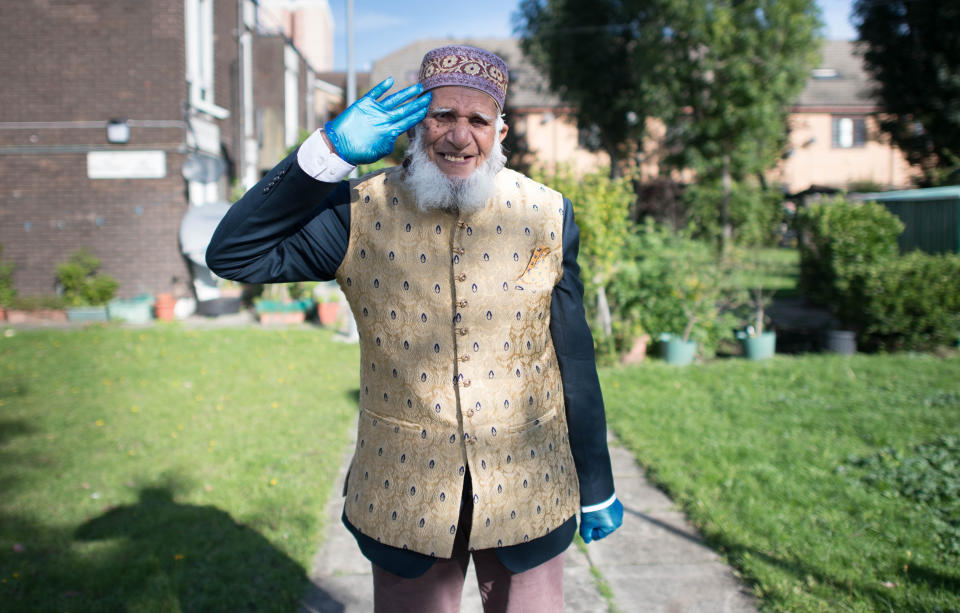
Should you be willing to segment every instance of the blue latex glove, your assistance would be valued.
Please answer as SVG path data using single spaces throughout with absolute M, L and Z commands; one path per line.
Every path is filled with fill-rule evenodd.
M 623 506 L 619 500 L 615 499 L 611 505 L 601 510 L 582 513 L 579 532 L 584 542 L 589 543 L 594 540 L 599 540 L 604 538 L 621 526 L 623 518 Z
M 325 125 L 325 130 L 338 154 L 344 160 L 353 165 L 373 162 L 392 152 L 396 139 L 404 132 L 424 119 L 432 97 L 432 92 L 416 99 L 424 90 L 419 83 L 411 86 L 378 102 L 377 99 L 392 87 L 395 79 L 388 77 L 362 97 L 349 106 L 345 111 Z M 407 104 L 402 104 L 412 98 L 416 98 Z

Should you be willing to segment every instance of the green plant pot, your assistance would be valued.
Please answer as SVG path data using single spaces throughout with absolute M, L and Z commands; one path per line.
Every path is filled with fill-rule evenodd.
M 775 354 L 776 340 L 776 333 L 772 331 L 764 332 L 758 336 L 752 336 L 744 331 L 738 331 L 736 335 L 741 344 L 745 358 L 752 360 L 762 360 L 770 358 Z
M 107 306 L 83 306 L 81 307 L 69 307 L 66 309 L 67 313 L 67 320 L 75 322 L 104 322 L 108 321 Z
M 154 297 L 146 294 L 129 300 L 113 300 L 108 303 L 107 308 L 108 318 L 112 321 L 123 321 L 129 323 L 140 324 L 149 323 L 153 317 L 153 309 Z
M 290 301 L 268 300 L 261 300 L 255 303 L 255 309 L 257 313 L 284 312 L 305 312 L 313 308 L 313 300 L 309 300 Z
M 664 360 L 669 364 L 681 366 L 690 364 L 693 360 L 695 356 L 697 348 L 697 341 L 685 341 L 680 337 L 670 334 L 663 334 L 660 338 Z

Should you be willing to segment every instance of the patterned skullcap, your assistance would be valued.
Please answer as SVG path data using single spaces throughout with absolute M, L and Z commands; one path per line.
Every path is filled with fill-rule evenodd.
M 423 59 L 419 74 L 419 80 L 425 91 L 442 86 L 459 86 L 473 88 L 484 92 L 491 96 L 497 104 L 499 110 L 503 111 L 509 76 L 507 66 L 503 59 L 488 51 L 475 47 L 463 45 L 451 45 L 437 48 L 427 52 Z

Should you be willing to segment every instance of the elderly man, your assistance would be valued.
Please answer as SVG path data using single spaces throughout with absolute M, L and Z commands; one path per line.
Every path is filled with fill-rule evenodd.
M 218 228 L 207 252 L 207 263 L 220 277 L 249 282 L 282 282 L 336 278 L 348 298 L 358 326 L 361 346 L 361 388 L 356 451 L 345 485 L 344 522 L 373 566 L 376 611 L 457 611 L 469 558 L 473 556 L 485 611 L 556 611 L 562 609 L 562 555 L 574 536 L 577 510 L 581 513 L 580 533 L 586 542 L 604 537 L 621 525 L 623 510 L 615 495 L 591 335 L 584 317 L 577 256 L 578 232 L 570 202 L 554 191 L 506 168 L 501 143 L 508 131 L 502 117 L 508 79 L 507 66 L 497 55 L 474 47 L 450 46 L 428 51 L 421 65 L 419 83 L 381 100 L 394 81 L 386 79 L 313 136 L 233 206 Z M 398 135 L 411 129 L 409 155 L 402 166 L 342 182 L 356 164 L 372 162 L 391 152 Z

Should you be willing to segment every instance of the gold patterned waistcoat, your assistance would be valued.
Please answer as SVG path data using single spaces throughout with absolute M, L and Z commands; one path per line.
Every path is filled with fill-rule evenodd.
M 578 481 L 569 445 L 561 380 L 550 332 L 551 292 L 562 274 L 563 203 L 560 194 L 508 169 L 497 174 L 497 195 L 478 213 L 420 212 L 402 185 L 403 170 L 395 167 L 352 183 L 349 247 L 336 277 L 348 298 L 359 329 L 361 349 L 360 411 L 356 449 L 346 486 L 346 517 L 362 533 L 389 545 L 440 557 L 451 556 L 467 466 L 471 477 L 474 505 L 469 548 L 482 549 L 513 545 L 546 535 L 576 513 L 579 507 Z

